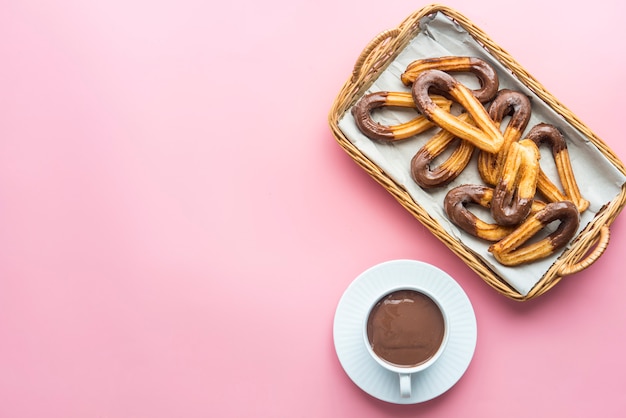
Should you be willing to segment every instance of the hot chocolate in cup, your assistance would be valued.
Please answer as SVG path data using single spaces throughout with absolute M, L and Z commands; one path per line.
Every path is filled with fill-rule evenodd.
M 411 379 L 414 374 L 422 371 L 434 364 L 444 350 L 448 335 L 448 328 L 446 315 L 440 304 L 433 295 L 423 289 L 408 287 L 403 287 L 390 291 L 373 303 L 366 316 L 364 327 L 364 339 L 369 353 L 381 366 L 399 375 L 400 392 L 403 398 L 411 397 Z

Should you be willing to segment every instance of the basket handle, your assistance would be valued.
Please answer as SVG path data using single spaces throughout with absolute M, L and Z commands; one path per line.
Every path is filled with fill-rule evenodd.
M 605 225 L 600 228 L 599 235 L 594 239 L 590 245 L 596 245 L 594 249 L 583 259 L 571 265 L 565 265 L 560 268 L 558 273 L 561 277 L 579 272 L 585 269 L 595 262 L 605 251 L 609 243 L 610 235 L 609 227 Z
M 384 31 L 380 33 L 374 38 L 370 41 L 361 53 L 356 62 L 353 69 L 352 78 L 353 82 L 357 80 L 365 64 L 368 60 L 371 54 L 381 45 L 388 39 L 395 37 L 399 34 L 400 30 L 399 28 L 392 28 Z

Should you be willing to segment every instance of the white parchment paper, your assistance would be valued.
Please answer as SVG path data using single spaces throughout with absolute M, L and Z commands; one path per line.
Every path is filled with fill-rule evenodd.
M 582 214 L 580 231 L 590 222 L 603 205 L 612 200 L 618 195 L 626 179 L 583 134 L 573 127 L 526 87 L 481 46 L 470 34 L 443 14 L 438 13 L 433 16 L 424 17 L 420 24 L 420 32 L 379 77 L 366 93 L 378 91 L 410 91 L 399 79 L 409 63 L 417 59 L 452 55 L 480 57 L 492 65 L 498 73 L 500 81 L 500 89 L 507 88 L 518 90 L 531 97 L 533 112 L 526 132 L 539 122 L 549 123 L 559 128 L 566 138 L 572 166 L 583 197 L 590 201 L 590 207 Z M 476 152 L 473 160 L 462 174 L 454 182 L 443 188 L 425 191 L 414 182 L 410 175 L 410 160 L 435 132 L 431 130 L 408 140 L 392 144 L 382 144 L 371 140 L 362 134 L 357 127 L 349 108 L 339 122 L 339 127 L 347 138 L 364 154 L 410 194 L 416 203 L 425 208 L 447 232 L 459 240 L 487 263 L 498 274 L 522 295 L 526 295 L 542 277 L 562 251 L 548 258 L 519 267 L 506 267 L 498 263 L 487 250 L 490 243 L 473 237 L 451 224 L 444 211 L 443 200 L 448 190 L 462 184 L 483 184 L 476 167 Z M 400 111 L 386 111 L 377 116 L 378 122 L 391 125 L 406 121 L 416 115 Z M 550 150 L 541 146 L 541 167 L 551 179 L 558 179 Z M 471 75 L 460 74 L 454 76 L 471 88 L 479 87 L 478 81 Z M 506 126 L 506 118 L 501 127 Z

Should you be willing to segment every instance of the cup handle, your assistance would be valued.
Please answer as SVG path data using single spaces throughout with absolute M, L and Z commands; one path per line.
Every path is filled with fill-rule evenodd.
M 412 390 L 411 389 L 411 374 L 405 373 L 399 373 L 400 394 L 402 398 L 410 398 Z

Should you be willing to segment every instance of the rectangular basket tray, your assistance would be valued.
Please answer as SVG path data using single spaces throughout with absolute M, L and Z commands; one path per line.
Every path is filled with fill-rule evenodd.
M 565 276 L 573 274 L 589 266 L 601 256 L 608 244 L 610 226 L 626 202 L 626 169 L 610 148 L 526 71 L 507 53 L 490 39 L 468 19 L 453 9 L 439 5 L 431 5 L 417 11 L 404 20 L 398 27 L 380 33 L 366 47 L 359 56 L 352 73 L 335 100 L 329 114 L 329 123 L 336 140 L 352 159 L 389 192 L 414 216 L 487 283 L 500 293 L 512 299 L 523 301 L 539 296 L 549 290 Z M 528 125 L 528 129 L 539 121 L 553 124 L 565 133 L 574 171 L 593 174 L 577 177 L 583 196 L 590 201 L 590 206 L 581 216 L 581 225 L 577 234 L 566 248 L 546 259 L 516 267 L 505 267 L 498 264 L 487 252 L 488 243 L 480 241 L 461 231 L 446 218 L 442 211 L 445 191 L 433 192 L 423 190 L 406 175 L 409 160 L 426 140 L 420 137 L 397 144 L 378 144 L 362 135 L 355 126 L 350 109 L 365 94 L 372 91 L 409 91 L 398 79 L 406 65 L 413 60 L 446 55 L 480 56 L 494 66 L 500 78 L 500 88 L 520 89 L 532 98 L 534 117 Z M 475 180 L 476 173 L 469 172 L 444 189 Z M 401 121 L 403 116 L 391 114 L 391 120 Z M 549 173 L 550 168 L 545 168 L 542 155 L 542 168 Z M 593 182 L 584 179 L 593 177 Z

